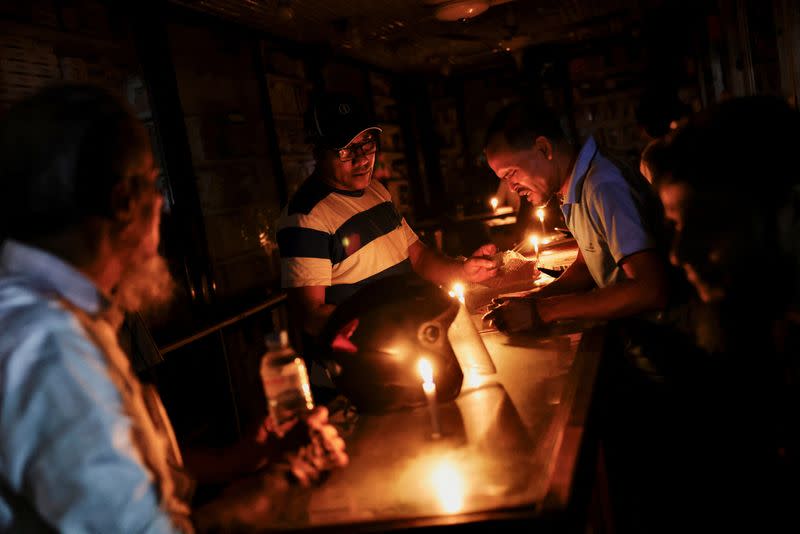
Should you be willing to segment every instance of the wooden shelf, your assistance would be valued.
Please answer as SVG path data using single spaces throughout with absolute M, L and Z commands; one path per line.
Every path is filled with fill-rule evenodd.
M 311 88 L 313 84 L 309 81 L 304 79 L 299 78 L 295 78 L 284 75 L 279 74 L 267 73 L 267 82 L 274 81 L 283 82 L 296 85 L 301 85 L 306 87 Z
M 23 24 L 4 19 L 0 21 L 0 32 L 14 35 L 27 37 L 39 41 L 53 41 L 61 44 L 84 45 L 88 44 L 103 50 L 113 49 L 114 50 L 126 50 L 128 48 L 125 42 L 119 42 L 108 39 L 72 32 L 67 32 L 51 27 L 32 24 Z
M 212 159 L 194 160 L 193 164 L 196 168 L 213 167 L 234 164 L 262 162 L 268 162 L 267 158 L 263 156 L 252 156 L 250 157 L 245 157 L 222 159 Z
M 304 115 L 300 114 L 281 112 L 272 112 L 273 119 L 288 120 L 303 120 L 303 116 Z

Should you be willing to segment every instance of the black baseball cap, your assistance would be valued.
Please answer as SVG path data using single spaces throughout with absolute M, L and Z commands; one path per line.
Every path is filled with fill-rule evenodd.
M 364 107 L 359 99 L 351 95 L 343 93 L 324 93 L 313 99 L 306 115 L 305 124 L 309 142 L 322 147 L 332 149 L 339 149 L 345 147 L 361 134 L 369 130 L 382 131 Z

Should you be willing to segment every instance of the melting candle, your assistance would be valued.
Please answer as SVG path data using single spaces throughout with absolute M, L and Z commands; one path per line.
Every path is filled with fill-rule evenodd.
M 433 377 L 433 369 L 430 361 L 425 358 L 420 358 L 418 365 L 418 369 L 423 381 L 422 385 L 427 401 L 431 419 L 432 429 L 432 438 L 437 439 L 441 436 L 438 415 L 438 408 L 436 402 L 436 386 Z

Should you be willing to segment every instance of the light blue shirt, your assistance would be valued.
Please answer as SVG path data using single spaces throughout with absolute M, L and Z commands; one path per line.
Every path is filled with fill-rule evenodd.
M 130 435 L 131 420 L 124 413 L 120 395 L 109 377 L 105 358 L 87 336 L 78 321 L 57 300 L 63 299 L 90 314 L 97 314 L 104 306 L 104 300 L 90 280 L 65 262 L 43 251 L 9 240 L 0 248 L 0 477 L 0 532 L 30 532 L 34 525 L 26 507 L 31 505 L 41 519 L 60 532 L 78 533 L 85 532 L 175 532 L 169 517 L 160 507 L 157 492 Z
M 566 224 L 579 246 L 589 271 L 598 287 L 605 287 L 627 277 L 619 265 L 624 258 L 641 251 L 656 248 L 656 241 L 649 228 L 653 228 L 642 216 L 653 216 L 650 212 L 654 207 L 651 203 L 653 193 L 644 179 L 640 183 L 630 183 L 613 163 L 601 155 L 593 138 L 589 137 L 581 149 L 569 179 L 568 193 L 562 206 Z

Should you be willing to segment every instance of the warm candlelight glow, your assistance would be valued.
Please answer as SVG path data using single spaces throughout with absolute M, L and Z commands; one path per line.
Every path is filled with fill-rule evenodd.
M 542 234 L 544 235 L 546 234 L 546 230 L 544 222 L 545 216 L 545 212 L 544 207 L 541 207 L 536 210 L 536 216 L 539 220 L 540 221 Z
M 454 462 L 448 459 L 441 459 L 430 472 L 430 481 L 432 485 L 443 511 L 447 513 L 454 513 L 459 512 L 462 508 L 464 503 L 465 481 L 463 476 Z
M 421 358 L 418 363 L 418 369 L 419 373 L 423 380 L 424 384 L 433 384 L 433 369 L 431 364 L 429 360 L 425 358 Z
M 448 294 L 452 297 L 456 297 L 461 303 L 465 303 L 465 288 L 463 284 L 458 282 L 453 285 L 452 289 Z
M 438 409 L 436 403 L 436 386 L 433 380 L 433 368 L 430 361 L 425 358 L 421 358 L 418 362 L 418 371 L 423 380 L 422 386 L 427 402 L 431 420 L 432 431 L 431 436 L 434 439 L 439 439 L 441 436 L 441 430 L 438 417 Z
M 492 197 L 490 200 L 490 204 L 493 210 L 495 210 L 497 209 L 499 204 L 499 200 L 495 197 Z
M 539 256 L 539 237 L 535 234 L 531 234 L 528 239 L 530 244 L 533 246 L 536 257 L 537 262 L 538 262 Z

